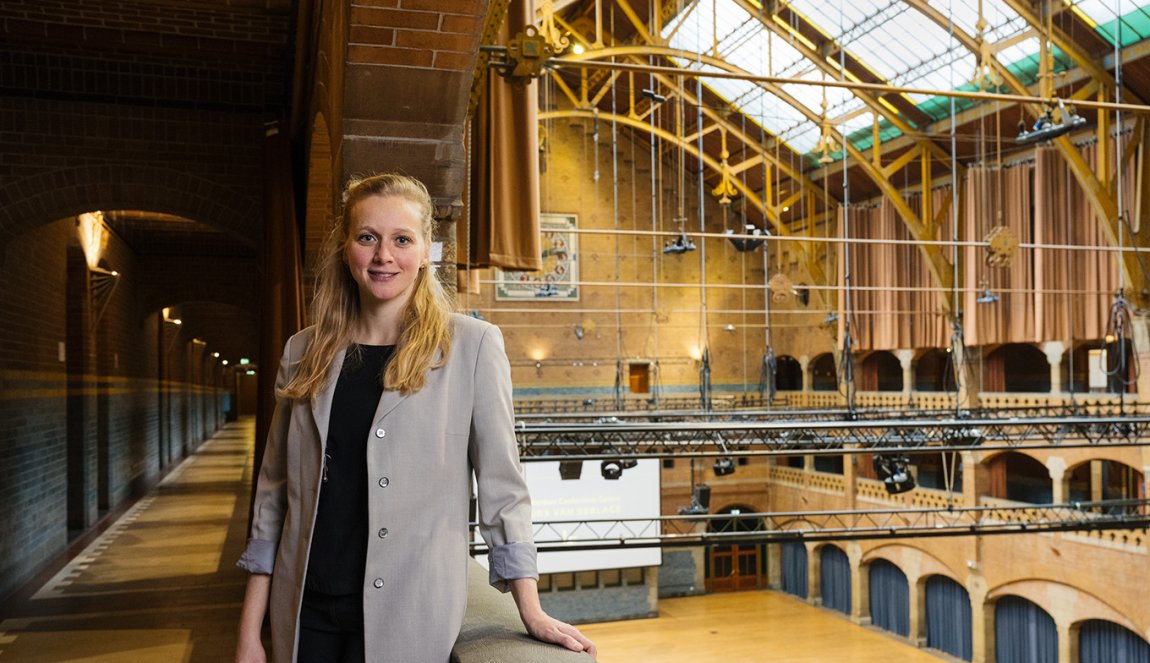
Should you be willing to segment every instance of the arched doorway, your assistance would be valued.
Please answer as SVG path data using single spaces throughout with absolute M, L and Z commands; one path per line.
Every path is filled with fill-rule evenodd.
M 708 592 L 720 593 L 759 589 L 765 586 L 765 544 L 743 543 L 710 545 L 706 570 L 706 588 Z M 753 507 L 742 505 L 733 505 L 717 511 L 718 515 L 728 514 L 730 518 L 723 520 L 712 520 L 707 527 L 710 532 L 736 533 L 759 531 L 763 529 L 761 519 L 756 517 L 745 517 L 740 514 L 755 513 Z

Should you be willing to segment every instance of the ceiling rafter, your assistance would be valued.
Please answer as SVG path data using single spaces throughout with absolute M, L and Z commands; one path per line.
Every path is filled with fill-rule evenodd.
M 1103 220 L 1103 226 L 1112 245 L 1119 246 L 1121 211 L 1116 200 L 1117 174 L 1109 172 L 1111 164 L 1108 156 L 1112 149 L 1119 149 L 1111 135 L 1108 110 L 1098 109 L 1098 144 L 1104 148 L 1098 159 L 1102 163 L 1097 167 L 1091 166 L 1066 134 L 1052 141 L 1086 195 L 1097 216 Z M 1125 252 L 1121 258 L 1122 269 L 1129 284 L 1145 283 L 1150 275 L 1146 274 L 1137 254 Z M 1014 94 L 1033 96 L 1024 84 L 991 53 L 991 64 Z M 923 0 L 903 0 L 915 9 L 939 25 L 948 25 L 947 17 Z M 979 49 L 977 41 L 958 27 L 950 26 L 955 37 L 968 49 L 978 55 Z M 1084 89 L 1097 92 L 1101 96 L 1106 93 L 1105 78 L 1092 75 L 1093 84 L 1088 84 Z M 1143 288 L 1131 294 L 1140 308 L 1148 308 L 1150 300 Z M 1141 141 L 1130 140 L 1123 158 L 1124 163 L 1130 163 L 1133 151 L 1140 149 Z M 1042 112 L 1043 100 L 1035 96 L 1035 103 L 1026 108 L 1035 116 Z M 1044 25 L 1031 23 L 1034 30 L 1045 31 Z M 1145 247 L 1147 238 L 1144 234 L 1140 239 L 1139 245 Z M 1110 90 L 1114 85 L 1114 77 L 1109 77 Z
M 805 201 L 806 218 L 802 220 L 809 233 L 815 227 L 818 214 L 814 204 L 817 199 L 836 200 L 801 171 L 771 153 L 762 141 L 747 134 L 742 128 L 708 106 L 670 76 L 655 73 L 654 79 L 670 93 L 666 96 L 681 98 L 686 104 L 700 108 L 705 118 L 713 124 L 707 132 L 719 129 L 754 150 L 757 154 L 733 167 L 728 165 L 728 172 L 742 172 L 764 161 L 796 183 L 796 191 L 785 197 L 771 185 L 770 173 L 765 174 L 762 196 L 735 177 L 736 186 L 749 202 L 780 235 L 795 236 L 780 216 L 783 208 L 793 205 L 804 190 L 810 192 Z M 652 33 L 648 31 L 632 8 L 623 0 L 624 11 L 643 44 L 594 49 L 573 59 L 602 59 L 623 58 L 639 64 L 647 64 L 645 58 L 654 56 L 670 61 L 674 58 L 694 60 L 734 73 L 751 74 L 725 60 L 653 43 Z M 800 241 L 799 249 L 812 280 L 820 284 L 829 284 L 828 277 L 822 267 L 821 258 L 816 253 L 822 246 L 811 247 Z M 557 16 L 557 21 L 577 40 L 588 44 L 587 37 Z M 624 123 L 635 128 L 653 131 L 659 135 L 674 136 L 668 132 L 662 134 L 648 124 L 639 122 L 637 117 L 628 117 L 636 124 Z M 693 142 L 678 136 L 667 144 L 682 143 L 698 157 Z M 717 174 L 723 174 L 721 163 L 713 160 L 703 160 Z M 594 103 L 577 103 L 578 107 L 585 109 L 592 107 Z M 777 141 L 779 137 L 767 133 Z M 802 106 L 792 99 L 792 103 Z
M 700 152 L 697 143 L 660 127 L 654 126 L 624 114 L 618 114 L 590 109 L 572 109 L 566 110 L 547 111 L 539 113 L 539 121 L 570 118 L 592 121 L 614 122 L 640 132 L 648 132 L 653 133 L 665 141 L 680 147 L 715 173 L 721 173 L 722 164 L 704 151 Z M 755 209 L 765 214 L 767 205 L 756 192 L 738 178 L 734 178 L 732 182 L 737 189 Z M 812 278 L 818 283 L 823 284 L 827 283 L 827 277 L 820 264 L 815 259 L 810 259 L 808 265 Z M 775 226 L 778 234 L 799 241 L 805 255 L 812 255 L 802 241 L 803 236 L 792 234 L 783 223 Z
M 1086 52 L 1063 31 L 1056 26 L 1052 26 L 1050 32 L 1047 36 L 1055 46 L 1070 56 L 1073 61 L 1093 78 L 1102 88 L 1115 89 L 1116 81 L 1109 71 Z M 1006 4 L 1023 18 L 1032 29 L 1044 32 L 1046 31 L 1039 16 L 1035 13 L 1033 5 L 1027 0 L 1003 0 Z M 1123 94 L 1136 103 L 1145 103 L 1139 96 L 1127 87 L 1123 85 Z
M 890 178 L 895 172 L 887 172 L 871 163 L 864 154 L 844 138 L 842 142 L 847 153 L 857 161 L 863 171 L 892 203 L 899 217 L 915 239 L 927 242 L 936 240 L 936 216 L 926 203 L 931 186 L 931 161 L 936 158 L 951 167 L 959 178 L 965 169 L 956 163 L 951 164 L 947 153 L 932 140 L 925 136 L 898 114 L 892 112 L 881 103 L 878 96 L 859 89 L 851 89 L 852 93 L 869 107 L 877 115 L 886 119 L 905 134 L 914 138 L 924 178 L 922 184 L 924 203 L 921 217 L 914 213 Z M 954 281 L 952 264 L 939 245 L 929 244 L 918 244 L 919 250 L 926 260 L 930 272 L 940 290 L 944 313 L 951 316 L 955 310 L 952 293 Z M 750 0 L 734 0 L 749 16 L 758 20 L 763 27 L 784 38 L 791 37 L 775 19 L 787 22 L 778 13 L 779 3 L 775 0 L 769 7 L 758 5 Z M 791 44 L 814 65 L 826 73 L 835 76 L 841 73 L 826 61 L 830 53 L 843 51 L 842 45 L 829 37 L 821 44 L 816 44 L 817 51 L 809 47 L 800 40 L 796 40 Z M 827 33 L 808 21 L 803 21 L 821 35 Z M 876 157 L 881 147 L 877 142 L 873 147 Z M 946 205 L 951 205 L 956 198 L 952 193 Z M 842 73 L 858 77 L 847 68 Z M 873 72 L 867 71 L 868 77 L 874 77 Z M 800 110 L 806 108 L 799 104 Z

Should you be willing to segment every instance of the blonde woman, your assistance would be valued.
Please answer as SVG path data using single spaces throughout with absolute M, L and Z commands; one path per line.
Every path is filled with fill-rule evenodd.
M 337 221 L 324 251 L 313 308 L 314 325 L 293 336 L 286 345 L 277 380 L 277 404 L 256 489 L 251 537 L 238 566 L 250 572 L 241 618 L 236 660 L 241 663 L 266 661 L 260 629 L 270 607 L 272 660 L 279 662 L 320 663 L 352 662 L 447 663 L 465 612 L 470 476 L 476 475 L 481 531 L 490 548 L 490 582 L 513 595 L 526 629 L 534 638 L 593 655 L 596 647 L 575 628 L 548 616 L 540 608 L 529 502 L 514 442 L 510 374 L 501 335 L 495 326 L 451 312 L 446 297 L 428 267 L 433 225 L 430 196 L 419 180 L 386 173 L 350 183 L 345 193 L 344 215 Z

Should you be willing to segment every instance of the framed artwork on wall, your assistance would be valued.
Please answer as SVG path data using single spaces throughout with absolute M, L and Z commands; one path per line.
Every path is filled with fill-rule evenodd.
M 526 300 L 579 301 L 578 236 L 574 231 L 577 226 L 577 216 L 572 214 L 546 214 L 541 214 L 540 221 L 543 269 L 539 271 L 507 271 L 496 268 L 496 300 Z

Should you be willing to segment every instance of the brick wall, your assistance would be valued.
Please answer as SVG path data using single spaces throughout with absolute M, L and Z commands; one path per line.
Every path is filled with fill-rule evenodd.
M 221 424 L 222 376 L 214 361 L 205 362 L 206 347 L 191 342 L 190 334 L 160 320 L 160 312 L 142 310 L 140 293 L 145 284 L 134 252 L 115 236 L 111 237 L 101 265 L 122 275 L 103 309 L 88 300 L 86 266 L 78 247 L 74 219 L 64 219 L 28 230 L 4 245 L 3 264 L 13 272 L 0 283 L 0 444 L 7 461 L 0 466 L 0 494 L 6 507 L 0 511 L 0 597 L 19 587 L 47 562 L 63 551 L 70 537 L 96 523 L 102 516 L 152 486 Z M 162 343 L 160 324 L 171 329 Z
M 699 266 L 705 243 L 707 292 L 706 336 L 711 348 L 712 383 L 717 391 L 757 389 L 765 340 L 761 286 L 765 282 L 762 249 L 742 254 L 727 239 L 692 237 L 699 250 L 678 255 L 661 253 L 670 236 L 622 235 L 578 234 L 579 279 L 590 283 L 581 287 L 579 302 L 565 302 L 545 297 L 516 301 L 496 300 L 493 285 L 484 284 L 479 295 L 461 293 L 457 299 L 464 309 L 476 309 L 504 330 L 517 396 L 530 397 L 612 394 L 618 360 L 659 361 L 661 395 L 696 395 L 699 380 L 698 354 L 703 345 Z M 653 195 L 648 145 L 630 139 L 630 133 L 620 128 L 617 137 L 617 159 L 612 158 L 610 121 L 599 122 L 597 143 L 589 121 L 557 119 L 542 126 L 548 147 L 540 180 L 542 212 L 577 215 L 578 228 L 585 230 L 614 230 L 617 216 L 620 231 L 652 231 L 652 195 L 656 198 L 657 231 L 676 232 L 680 189 L 689 232 L 698 232 L 699 187 L 691 173 L 685 176 L 681 187 L 670 167 L 656 168 L 656 187 Z M 718 233 L 737 224 L 707 191 L 704 206 L 707 233 Z M 577 324 L 586 330 L 582 340 L 574 334 Z M 830 335 L 825 336 L 825 349 L 830 351 Z M 495 275 L 484 271 L 482 278 L 492 279 Z

